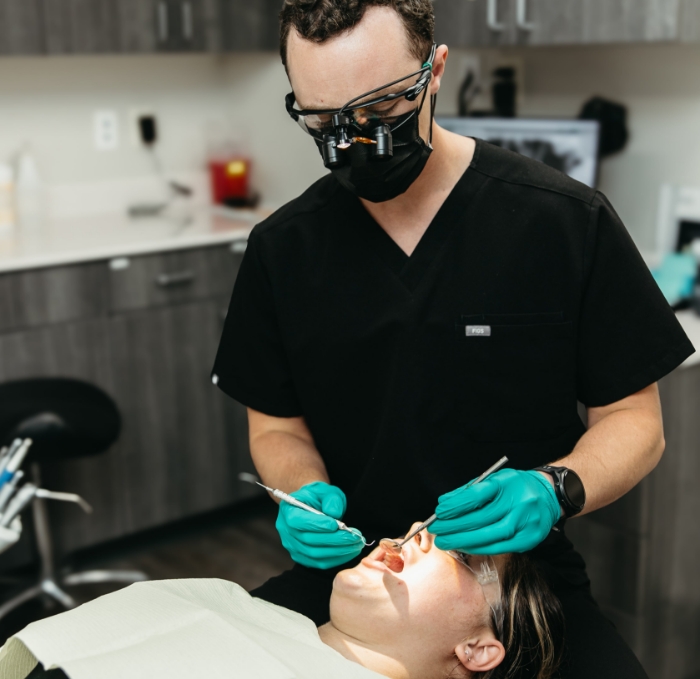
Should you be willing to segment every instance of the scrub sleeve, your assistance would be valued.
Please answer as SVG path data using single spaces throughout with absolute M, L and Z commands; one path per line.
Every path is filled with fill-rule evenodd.
M 215 383 L 233 398 L 254 409 L 278 417 L 304 416 L 333 481 L 348 494 L 348 518 L 370 539 L 399 536 L 411 522 L 430 516 L 439 495 L 474 477 L 505 453 L 517 469 L 528 469 L 566 456 L 586 430 L 576 412 L 576 400 L 590 407 L 612 404 L 661 379 L 695 351 L 607 197 L 539 163 L 478 140 L 474 160 L 408 259 L 350 195 L 342 192 L 331 176 L 321 180 L 296 201 L 253 230 L 236 284 L 213 372 Z M 584 562 L 563 533 L 553 533 L 530 554 L 538 562 L 563 605 L 568 627 L 567 663 L 563 679 L 641 679 L 646 676 L 635 657 L 592 599 Z M 328 621 L 328 603 L 336 570 L 321 571 L 297 565 L 251 593 L 302 613 L 320 625 Z M 464 332 L 469 324 L 490 325 L 491 336 L 471 340 Z M 393 494 L 388 489 L 406 487 L 413 492 Z M 533 424 L 533 414 L 549 414 Z

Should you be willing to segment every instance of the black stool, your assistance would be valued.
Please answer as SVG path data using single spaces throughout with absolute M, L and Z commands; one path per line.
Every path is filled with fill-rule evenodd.
M 95 455 L 106 451 L 118 438 L 121 427 L 121 418 L 116 405 L 108 395 L 93 385 L 78 380 L 58 378 L 39 378 L 22 380 L 0 384 L 0 445 L 8 445 L 16 438 L 30 438 L 34 441 L 24 466 L 31 465 L 32 481 L 41 486 L 40 464 L 44 462 Z M 130 583 L 149 579 L 145 574 L 137 571 L 111 571 L 97 570 L 60 575 L 56 572 L 46 500 L 35 497 L 32 506 L 37 549 L 40 557 L 41 570 L 38 583 L 0 606 L 0 619 L 20 605 L 38 596 L 48 595 L 68 609 L 78 604 L 61 586 L 103 582 L 117 582 Z

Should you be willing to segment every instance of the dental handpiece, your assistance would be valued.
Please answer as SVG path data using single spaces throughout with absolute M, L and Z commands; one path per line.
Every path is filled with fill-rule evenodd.
M 0 513 L 4 512 L 6 505 L 14 493 L 18 484 L 24 476 L 24 472 L 22 470 L 18 470 L 0 489 Z
M 29 504 L 34 497 L 38 489 L 36 485 L 31 483 L 27 483 L 18 491 L 10 502 L 0 518 L 0 526 L 5 527 L 9 526 L 14 518 Z
M 469 484 L 468 485 L 469 487 L 479 483 L 500 469 L 508 462 L 508 458 L 504 456 Z M 433 514 L 432 516 L 405 537 L 403 541 L 397 543 L 399 547 L 403 546 L 417 534 L 432 524 L 437 518 L 436 514 Z

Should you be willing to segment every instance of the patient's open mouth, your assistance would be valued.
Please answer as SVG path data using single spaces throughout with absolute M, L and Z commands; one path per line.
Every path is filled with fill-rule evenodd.
M 387 539 L 380 540 L 380 547 L 383 551 L 383 563 L 391 570 L 398 573 L 402 572 L 404 567 L 404 559 L 402 554 L 400 545 L 393 540 Z

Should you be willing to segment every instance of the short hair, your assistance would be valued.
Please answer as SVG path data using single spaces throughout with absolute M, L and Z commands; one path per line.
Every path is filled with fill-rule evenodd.
M 302 39 L 312 41 L 320 44 L 355 27 L 361 20 L 369 7 L 388 7 L 397 12 L 401 18 L 406 29 L 409 50 L 421 63 L 428 58 L 434 41 L 434 12 L 431 0 L 285 0 L 280 15 L 280 53 L 283 64 L 287 69 L 287 45 L 290 32 L 293 28 Z

